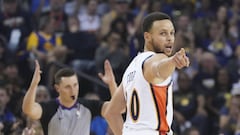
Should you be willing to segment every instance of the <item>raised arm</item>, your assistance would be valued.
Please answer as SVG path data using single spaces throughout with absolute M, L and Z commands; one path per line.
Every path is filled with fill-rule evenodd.
M 122 112 L 124 112 L 126 107 L 126 103 L 125 103 L 122 85 L 121 84 L 118 88 L 115 80 L 115 76 L 114 76 L 110 62 L 107 60 L 105 60 L 104 65 L 104 74 L 102 73 L 98 73 L 99 77 L 103 80 L 103 82 L 107 84 L 110 90 L 110 91 L 112 98 L 110 102 L 105 102 L 103 105 L 101 113 L 102 115 L 107 121 L 110 127 L 114 133 L 114 135 L 122 135 L 122 129 L 123 125 Z M 119 105 L 116 105 L 117 104 Z
M 107 84 L 110 91 L 111 96 L 113 96 L 113 95 L 117 88 L 117 85 L 115 80 L 115 76 L 114 76 L 112 68 L 110 63 L 109 60 L 105 60 L 104 65 L 104 74 L 102 73 L 98 73 L 98 75 L 102 80 L 103 82 Z
M 40 119 L 40 118 L 42 114 L 42 108 L 39 103 L 35 102 L 36 95 L 36 91 L 41 78 L 40 73 L 41 75 L 41 72 L 40 67 L 38 61 L 35 61 L 35 69 L 31 84 L 30 85 L 30 86 L 24 97 L 23 102 L 22 108 L 24 113 L 29 117 L 32 119 L 36 119 L 34 120 Z
M 161 54 L 161 53 L 155 55 L 147 60 L 146 61 L 144 64 L 144 75 L 147 80 L 152 83 L 157 83 L 161 82 L 165 80 L 174 72 L 175 68 L 181 69 L 181 68 L 189 66 L 189 61 L 188 57 L 187 57 L 184 49 L 182 47 L 182 49 L 172 56 L 171 57 L 167 57 L 165 54 Z
M 115 135 L 122 135 L 123 122 L 122 113 L 123 111 L 126 107 L 126 103 L 124 98 L 123 87 L 121 83 L 120 85 L 117 89 L 112 98 L 110 101 L 111 102 L 105 102 L 102 108 L 102 115 L 107 121 L 114 134 Z

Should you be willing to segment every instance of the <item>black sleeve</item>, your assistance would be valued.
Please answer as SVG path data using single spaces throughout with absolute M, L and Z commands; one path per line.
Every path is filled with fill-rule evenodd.
M 91 111 L 92 117 L 94 117 L 98 115 L 101 116 L 101 112 L 102 106 L 104 102 L 103 101 L 93 100 L 79 99 L 79 103 L 83 105 L 89 109 Z
M 44 132 L 44 135 L 47 135 L 48 133 L 48 125 L 51 119 L 57 111 L 58 104 L 57 104 L 56 100 L 52 100 L 48 102 L 41 102 L 40 104 L 42 108 L 42 115 L 40 119 L 41 124 Z

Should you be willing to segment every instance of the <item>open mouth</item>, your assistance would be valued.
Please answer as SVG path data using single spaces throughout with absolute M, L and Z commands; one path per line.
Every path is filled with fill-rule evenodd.
M 172 45 L 167 45 L 166 48 L 168 49 L 172 49 Z
M 72 100 L 75 100 L 77 98 L 75 96 L 71 96 Z
M 166 50 L 169 51 L 171 51 L 172 50 L 172 46 L 166 46 Z

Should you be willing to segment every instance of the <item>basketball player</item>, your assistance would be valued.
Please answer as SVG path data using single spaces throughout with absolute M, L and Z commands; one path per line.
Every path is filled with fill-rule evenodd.
M 127 68 L 122 78 L 122 82 L 111 100 L 109 105 L 106 110 L 107 115 L 112 115 L 112 117 L 107 117 L 107 120 L 115 135 L 172 135 L 171 125 L 173 120 L 172 85 L 172 75 L 176 67 L 179 69 L 189 66 L 189 60 L 183 48 L 181 49 L 173 55 L 172 54 L 175 37 L 175 30 L 172 22 L 169 16 L 163 13 L 155 12 L 146 16 L 143 21 L 143 29 L 145 42 L 144 51 L 136 56 Z M 123 120 L 121 114 L 126 108 L 126 120 L 122 126 Z M 118 129 L 123 129 L 122 131 Z
M 109 104 L 106 102 L 96 101 L 90 100 L 78 99 L 79 85 L 76 73 L 72 69 L 66 68 L 61 69 L 56 73 L 54 78 L 55 84 L 55 88 L 59 95 L 57 98 L 46 102 L 39 103 L 35 101 L 36 97 L 37 87 L 41 78 L 40 74 L 41 74 L 40 66 L 37 60 L 35 64 L 36 65 L 35 70 L 31 84 L 24 98 L 22 107 L 25 114 L 30 118 L 36 120 L 40 120 L 43 130 L 45 135 L 90 135 L 90 123 L 92 118 L 97 115 L 105 116 L 103 115 L 106 107 Z M 109 85 L 111 85 L 111 81 L 108 80 L 114 80 L 114 75 L 113 75 L 111 66 L 108 60 L 104 63 L 105 69 L 105 74 L 101 74 L 100 78 Z M 111 93 L 115 93 L 112 90 Z M 115 82 L 112 83 L 115 85 Z

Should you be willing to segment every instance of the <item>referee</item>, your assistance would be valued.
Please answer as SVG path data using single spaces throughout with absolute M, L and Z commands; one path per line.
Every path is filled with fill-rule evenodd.
M 56 73 L 54 78 L 55 84 L 54 86 L 59 95 L 57 98 L 45 103 L 38 103 L 35 101 L 36 95 L 36 90 L 38 85 L 41 78 L 41 72 L 40 67 L 38 61 L 36 61 L 35 64 L 36 65 L 35 70 L 30 87 L 29 88 L 24 97 L 22 108 L 25 114 L 32 119 L 36 120 L 40 120 L 43 130 L 45 135 L 90 135 L 90 124 L 92 117 L 97 116 L 95 115 L 100 115 L 104 117 L 104 113 L 105 109 L 109 102 L 94 101 L 90 100 L 78 99 L 79 85 L 76 73 L 72 69 L 66 68 L 60 70 Z

